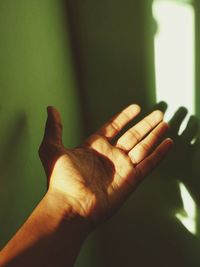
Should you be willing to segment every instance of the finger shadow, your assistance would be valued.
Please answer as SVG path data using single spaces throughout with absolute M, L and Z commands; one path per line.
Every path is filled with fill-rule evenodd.
M 200 146 L 199 142 L 200 128 L 200 122 L 197 116 L 191 115 L 189 118 L 184 130 L 180 132 L 183 123 L 188 111 L 185 107 L 180 107 L 175 113 L 169 121 L 170 129 L 167 135 L 174 140 L 174 146 L 171 152 L 167 155 L 165 159 L 159 168 L 160 173 L 161 177 L 167 177 L 167 179 L 176 179 L 185 184 L 190 192 L 192 196 L 195 200 L 198 206 L 200 205 L 200 166 L 198 162 L 198 157 L 200 161 Z
M 171 128 L 167 136 L 171 137 L 174 141 L 174 146 L 172 150 L 158 168 L 138 189 L 124 207 L 107 225 L 103 226 L 99 234 L 99 239 L 103 248 L 103 256 L 105 260 L 104 266 L 132 266 L 133 262 L 137 266 L 146 266 L 148 258 L 149 266 L 196 266 L 196 260 L 198 253 L 199 243 L 198 239 L 199 231 L 198 227 L 199 215 L 197 211 L 195 221 L 196 225 L 196 232 L 192 232 L 187 226 L 183 224 L 184 220 L 179 220 L 176 215 L 182 212 L 185 207 L 185 201 L 180 191 L 180 182 L 185 185 L 196 205 L 198 211 L 200 190 L 199 181 L 199 174 L 200 166 L 198 161 L 200 157 L 199 150 L 199 123 L 197 117 L 191 116 L 185 129 L 180 133 L 180 129 L 187 113 L 187 109 L 181 106 L 172 117 L 170 121 Z M 159 109 L 166 113 L 168 103 L 162 102 L 152 108 Z M 110 256 L 109 251 L 110 246 L 117 256 L 114 258 Z M 126 248 L 122 250 L 122 244 Z M 185 212 L 186 217 L 190 215 Z

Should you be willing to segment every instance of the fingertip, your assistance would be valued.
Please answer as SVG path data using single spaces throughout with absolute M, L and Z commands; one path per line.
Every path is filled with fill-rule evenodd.
M 164 121 L 163 121 L 160 123 L 164 128 L 169 129 L 170 127 L 169 123 L 168 123 Z
M 161 134 L 159 135 L 163 135 L 167 133 L 168 132 L 170 128 L 169 124 L 163 121 L 161 121 L 156 128 L 155 131 L 157 131 Z
M 167 139 L 166 137 L 166 141 L 169 143 L 173 144 L 174 143 L 173 139 L 168 137 Z
M 140 113 L 141 109 L 141 107 L 137 104 L 132 104 L 128 107 L 133 111 L 139 113 Z
M 135 108 L 136 109 L 140 112 L 141 111 L 141 107 L 137 104 L 132 104 Z
M 169 149 L 173 147 L 174 143 L 173 139 L 169 138 L 166 138 L 165 141 L 166 146 L 167 145 Z
M 48 116 L 54 118 L 56 120 L 61 120 L 61 117 L 59 111 L 53 106 L 47 106 L 47 112 Z
M 49 116 L 50 112 L 51 114 L 53 110 L 54 110 L 56 109 L 52 106 L 51 105 L 47 106 L 46 110 L 47 108 L 47 113 Z
M 168 107 L 168 104 L 164 101 L 160 101 L 157 105 L 157 109 L 160 110 L 165 113 Z
M 164 116 L 164 113 L 160 110 L 155 110 L 154 112 L 153 110 L 154 116 L 156 116 L 158 120 L 162 120 Z
M 183 113 L 187 115 L 188 111 L 186 107 L 182 106 L 180 107 L 179 107 L 178 111 Z
M 169 123 L 164 121 L 162 122 L 164 123 L 166 130 L 166 132 L 169 132 L 171 127 Z M 173 141 L 170 137 L 169 139 L 173 142 Z

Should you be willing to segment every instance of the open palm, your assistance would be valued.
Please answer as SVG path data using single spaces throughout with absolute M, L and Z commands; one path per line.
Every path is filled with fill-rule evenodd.
M 170 148 L 172 143 L 171 139 L 165 139 L 159 146 L 155 147 L 168 128 L 167 124 L 163 122 L 163 114 L 158 110 L 153 112 L 123 134 L 118 139 L 116 143 L 112 146 L 111 142 L 120 132 L 126 124 L 133 120 L 139 114 L 140 110 L 139 105 L 130 105 L 114 117 L 86 140 L 83 145 L 73 149 L 66 149 L 62 143 L 62 125 L 59 112 L 54 107 L 48 107 L 48 115 L 44 137 L 39 152 L 42 162 L 48 178 L 48 184 L 49 190 L 62 196 L 75 212 L 96 224 L 108 217 L 118 208 L 122 205 L 124 201 L 136 187 L 140 181 L 154 169 Z

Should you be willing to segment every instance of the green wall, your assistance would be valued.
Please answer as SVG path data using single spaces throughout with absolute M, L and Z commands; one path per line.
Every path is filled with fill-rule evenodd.
M 153 48 L 152 19 L 150 11 L 151 9 L 151 1 L 138 1 L 128 0 L 124 1 L 120 0 L 116 1 L 107 0 L 97 1 L 88 0 L 84 1 L 78 0 L 70 0 L 65 2 L 72 38 L 72 43 L 78 76 L 78 79 L 84 101 L 83 107 L 85 111 L 85 122 L 89 133 L 108 117 L 128 103 L 136 102 L 144 106 L 146 111 L 155 100 L 154 85 L 154 69 L 148 67 L 153 65 L 153 53 L 150 52 L 149 45 Z M 101 116 L 98 115 L 101 111 Z M 150 27 L 145 26 L 150 25 Z
M 0 1 L 0 43 L 0 123 L 1 127 L 0 136 L 0 146 L 1 150 L 0 161 L 0 204 L 0 242 L 1 246 L 6 242 L 24 220 L 41 198 L 45 191 L 46 184 L 45 177 L 38 155 L 38 148 L 43 135 L 46 112 L 46 105 L 55 105 L 62 113 L 65 132 L 64 136 L 65 144 L 73 146 L 79 142 L 82 135 L 81 121 L 77 95 L 77 88 L 70 48 L 68 40 L 68 34 L 67 25 L 65 20 L 61 3 L 57 1 L 44 1 L 36 0 L 22 1 L 7 0 L 5 1 Z
M 93 131 L 117 111 L 126 105 L 133 102 L 141 104 L 145 114 L 155 102 L 155 96 L 153 50 L 153 35 L 155 31 L 155 24 L 151 12 L 151 0 L 97 0 L 70 0 L 66 1 L 48 0 L 1 0 L 0 5 L 0 119 L 1 126 L 0 137 L 0 245 L 3 246 L 25 219 L 45 193 L 45 176 L 37 154 L 38 147 L 42 138 L 46 113 L 45 109 L 48 104 L 57 106 L 62 114 L 64 126 L 64 139 L 67 146 L 77 145 L 87 135 Z M 177 181 L 164 179 L 158 173 L 154 173 L 135 193 L 118 213 L 108 222 L 91 235 L 82 250 L 76 265 L 77 267 L 102 266 L 127 266 L 147 266 L 166 267 L 170 266 L 193 267 L 198 266 L 199 240 L 189 234 L 173 216 L 174 212 L 182 205 L 177 186 Z

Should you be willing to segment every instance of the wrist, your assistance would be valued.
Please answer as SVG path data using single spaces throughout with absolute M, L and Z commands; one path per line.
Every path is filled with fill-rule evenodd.
M 58 228 L 62 226 L 65 227 L 66 224 L 68 230 L 69 224 L 71 227 L 75 232 L 79 233 L 80 236 L 86 237 L 92 230 L 92 226 L 90 222 L 79 214 L 76 211 L 73 207 L 68 200 L 65 195 L 55 190 L 49 189 L 46 194 L 44 198 L 44 200 L 46 203 L 46 207 L 53 216 L 55 221 L 57 222 L 57 226 Z
M 87 237 L 90 229 L 85 221 L 79 216 L 74 213 L 72 208 L 64 203 L 63 197 L 52 192 L 48 191 L 38 205 L 24 224 L 1 252 L 0 262 L 0 266 L 8 265 L 13 266 L 73 266 L 82 245 L 84 241 Z

